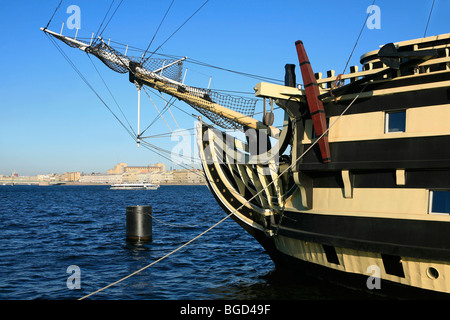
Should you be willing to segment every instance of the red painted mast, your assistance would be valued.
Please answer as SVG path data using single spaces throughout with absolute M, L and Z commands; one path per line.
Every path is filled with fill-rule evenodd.
M 312 119 L 315 132 L 317 137 L 320 137 L 327 129 L 325 110 L 321 101 L 318 97 L 320 93 L 316 79 L 302 41 L 298 40 L 295 43 L 299 60 L 307 102 Z M 323 163 L 327 163 L 331 161 L 330 148 L 329 149 L 328 133 L 318 141 Z

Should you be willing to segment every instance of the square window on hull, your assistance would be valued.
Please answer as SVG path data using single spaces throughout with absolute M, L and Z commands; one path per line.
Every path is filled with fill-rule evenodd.
M 394 275 L 400 277 L 405 278 L 405 275 L 402 263 L 401 257 L 399 256 L 390 255 L 386 254 L 382 254 L 382 259 L 386 274 Z
M 326 244 L 322 245 L 325 252 L 326 256 L 328 262 L 331 263 L 339 265 L 339 259 L 336 252 L 335 248 L 333 246 L 325 245 Z
M 429 200 L 429 213 L 432 214 L 446 214 L 446 215 L 450 214 L 450 190 L 432 190 L 434 191 L 430 191 Z
M 406 110 L 402 110 L 404 111 L 387 112 L 385 116 L 385 133 L 400 132 L 405 132 L 406 130 Z

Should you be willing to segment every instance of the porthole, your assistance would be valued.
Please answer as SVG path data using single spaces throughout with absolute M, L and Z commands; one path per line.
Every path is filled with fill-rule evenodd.
M 426 272 L 427 276 L 431 279 L 433 279 L 433 280 L 438 278 L 439 277 L 439 273 L 438 270 L 433 267 L 429 267 Z

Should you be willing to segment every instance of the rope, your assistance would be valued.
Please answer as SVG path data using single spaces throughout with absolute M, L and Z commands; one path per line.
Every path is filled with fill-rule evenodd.
M 230 214 L 200 234 L 184 244 L 179 247 L 168 254 L 160 258 L 148 265 L 138 270 L 119 280 L 106 286 L 79 299 L 77 300 L 83 300 L 95 294 L 115 285 L 141 272 L 159 262 L 165 259 L 171 255 L 177 252 L 188 245 L 208 232 L 219 225 L 229 217 L 232 215 Z
M 98 38 L 98 35 L 102 26 L 106 19 L 113 5 L 115 0 L 112 0 L 112 1 L 99 27 L 96 33 L 94 38 L 95 40 L 96 42 Z
M 237 71 L 222 67 L 216 66 L 206 63 L 190 58 L 189 58 L 185 61 L 190 63 L 195 64 L 202 66 L 216 69 L 228 72 L 233 73 L 247 77 L 263 81 L 271 81 L 280 83 L 284 83 L 284 81 L 277 79 L 258 75 Z M 220 90 L 223 91 L 225 90 Z
M 109 19 L 107 23 L 103 29 L 100 33 L 99 36 L 101 37 L 103 33 L 107 27 L 114 16 L 121 5 L 123 1 L 123 0 L 120 1 L 120 2 L 113 13 Z
M 78 299 L 79 300 L 83 300 L 106 289 L 111 287 L 145 270 L 159 262 L 165 259 L 184 248 L 210 231 L 219 225 L 241 209 L 251 201 L 258 196 L 270 186 L 285 173 L 293 168 L 299 160 L 305 156 L 305 154 L 309 152 L 328 132 L 341 118 L 353 104 L 364 90 L 367 86 L 367 83 L 358 94 L 351 102 L 334 122 L 327 129 L 324 133 L 305 150 L 297 159 L 266 186 L 249 199 L 243 204 L 238 208 L 234 210 L 216 223 L 198 235 L 164 256 L 136 271 L 108 285 L 93 292 Z
M 172 112 L 170 109 L 170 105 L 171 107 L 174 104 L 175 100 L 174 96 L 173 98 L 172 96 L 168 102 L 167 102 L 165 98 L 163 96 L 162 92 L 160 92 L 160 95 L 163 100 L 165 103 L 167 109 L 171 115 L 177 127 L 181 130 L 181 129 Z
M 63 0 L 61 0 L 55 10 L 53 14 L 49 20 L 45 28 L 46 29 L 47 29 L 52 20 L 60 6 Z
M 209 1 L 210 0 L 206 0 L 188 19 L 177 29 L 156 49 L 152 54 L 143 61 L 141 62 L 144 63 L 157 51 L 173 36 L 189 21 L 192 17 L 206 5 Z
M 262 76 L 243 72 L 230 69 L 218 66 L 216 66 L 200 61 L 188 57 L 185 61 L 186 63 L 190 63 L 202 66 L 216 69 L 232 73 L 259 80 L 266 81 L 271 81 L 280 83 L 284 83 L 283 80 Z M 128 51 L 144 52 L 145 50 L 141 48 L 135 47 L 128 44 L 124 43 L 118 41 L 110 40 L 110 43 L 115 44 L 115 48 L 119 49 L 119 46 L 122 50 L 128 46 Z M 152 52 L 152 54 L 172 59 L 179 59 L 183 57 L 181 56 Z M 249 92 L 241 92 L 247 94 L 253 94 L 255 93 Z M 225 90 L 215 90 L 218 91 L 227 91 Z
M 163 152 L 168 155 L 173 155 L 172 152 L 172 151 L 161 148 L 148 142 L 144 140 L 141 141 L 141 142 L 144 146 L 147 145 L 149 150 L 156 152 L 160 157 L 161 156 L 163 156 L 165 159 L 170 161 L 173 162 L 171 158 L 161 155 L 163 154 L 158 153 L 155 151 L 156 150 Z M 193 163 L 194 160 L 200 161 L 200 159 L 197 159 L 191 156 L 177 155 L 176 154 L 177 157 L 182 159 L 189 160 L 192 164 L 192 168 L 190 168 L 186 166 L 184 166 L 179 163 L 178 164 L 182 166 L 185 169 L 190 169 L 195 168 L 195 165 Z M 151 149 L 149 148 L 153 148 L 154 150 Z
M 143 87 L 144 91 L 147 95 L 150 100 L 154 106 L 159 115 L 159 117 L 157 116 L 147 127 L 147 128 L 140 133 L 140 135 L 142 134 L 147 130 L 160 118 L 162 118 L 171 132 L 172 134 L 173 132 L 173 131 L 163 116 L 163 114 L 167 109 L 167 104 L 162 111 L 163 112 L 160 112 L 153 100 L 148 94 L 143 85 Z
M 153 100 L 150 96 L 145 88 L 145 86 L 142 87 L 142 88 L 154 106 L 159 115 L 160 116 L 156 116 L 152 122 L 140 133 L 140 135 L 144 134 L 159 118 L 162 118 L 166 124 L 169 129 L 172 134 L 173 132 L 173 130 L 172 130 L 163 116 L 167 109 L 168 111 L 169 105 L 167 101 L 166 104 L 163 110 L 160 112 Z M 173 104 L 175 101 L 172 102 L 172 103 Z
M 109 87 L 102 76 L 101 75 L 101 74 L 95 65 L 89 54 L 87 54 L 88 57 L 97 73 L 100 78 L 108 91 L 110 95 L 114 101 L 119 110 L 127 123 L 132 133 L 134 130 L 124 113 L 122 109 L 119 105 L 117 101 L 111 91 Z
M 428 19 L 424 33 L 423 37 L 427 36 L 426 35 L 426 34 L 430 20 L 433 9 L 435 2 L 435 0 L 433 0 L 432 6 L 430 11 Z
M 343 74 L 344 74 L 352 56 L 361 36 L 362 33 L 365 28 L 365 26 L 367 22 L 367 20 L 371 12 L 371 10 L 370 10 L 366 17 L 366 18 L 358 36 L 353 48 L 349 57 L 342 73 Z M 375 2 L 375 0 L 373 0 L 371 7 L 371 8 L 374 6 Z
M 140 62 L 142 65 L 142 62 L 146 54 L 154 40 L 162 24 L 170 10 L 173 4 L 174 0 L 172 0 L 172 1 L 163 18 L 160 23 L 147 48 L 143 54 Z
M 103 104 L 112 114 L 116 119 L 129 134 L 135 140 L 136 137 L 134 135 L 124 124 L 111 109 L 92 86 L 89 82 L 83 75 L 76 66 L 66 54 L 58 44 L 55 39 L 46 33 L 46 34 L 51 41 L 61 54 L 66 60 L 69 64 L 85 83 L 93 92 Z

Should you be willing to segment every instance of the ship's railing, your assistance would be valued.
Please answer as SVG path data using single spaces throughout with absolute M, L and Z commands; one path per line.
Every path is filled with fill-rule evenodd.
M 327 77 L 323 78 L 323 74 L 320 72 L 315 74 L 316 79 L 320 89 L 325 90 L 333 88 L 336 85 L 337 81 L 342 81 L 342 84 L 346 84 L 354 82 L 364 77 L 389 68 L 378 59 L 373 60 L 365 63 L 362 71 L 358 71 L 358 66 L 350 66 L 350 73 L 339 75 L 336 74 L 335 70 L 330 70 L 326 72 Z M 450 71 L 450 48 L 442 46 L 437 46 L 441 55 L 437 58 L 431 59 L 417 65 L 417 67 L 407 70 L 397 70 L 395 77 L 428 73 L 443 71 Z M 393 77 L 389 73 L 382 77 L 384 78 Z

